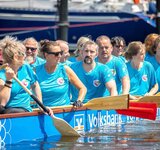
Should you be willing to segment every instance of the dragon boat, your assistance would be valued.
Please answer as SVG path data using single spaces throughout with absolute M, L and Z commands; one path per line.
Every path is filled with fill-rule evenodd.
M 34 111 L 32 112 L 23 113 L 9 114 L 4 114 L 0 115 L 0 149 L 5 147 L 8 144 L 14 144 L 23 141 L 29 141 L 39 139 L 41 139 L 52 136 L 61 136 L 61 134 L 54 125 L 53 120 L 51 117 L 45 114 L 40 111 Z M 136 117 L 123 115 L 117 113 L 116 110 L 92 110 L 85 107 L 80 108 L 76 109 L 64 107 L 60 108 L 54 109 L 54 115 L 59 118 L 64 120 L 68 123 L 79 133 L 83 134 L 88 132 L 92 132 L 93 129 L 108 125 L 108 126 L 112 125 L 116 125 L 129 123 L 133 123 L 137 121 L 142 120 L 143 122 L 144 119 Z M 157 115 L 156 119 L 160 118 L 160 110 L 158 107 L 157 109 Z M 58 125 L 61 126 L 61 124 Z

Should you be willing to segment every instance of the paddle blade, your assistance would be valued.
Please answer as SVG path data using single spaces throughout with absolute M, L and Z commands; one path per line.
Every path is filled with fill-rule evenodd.
M 151 102 L 156 103 L 159 108 L 160 106 L 160 95 L 157 95 L 160 93 L 157 94 L 153 96 L 145 96 L 137 100 L 134 101 L 136 102 Z
M 113 96 L 105 97 L 95 98 L 89 101 L 85 104 L 83 105 L 89 109 L 96 110 L 106 110 L 121 109 L 126 109 L 128 108 L 129 100 L 129 95 L 127 94 L 125 95 Z
M 60 118 L 53 116 L 52 115 L 53 123 L 53 124 L 56 128 L 61 134 L 63 136 L 67 136 L 80 137 L 81 135 L 69 124 L 64 120 Z
M 154 120 L 156 119 L 157 109 L 157 104 L 155 103 L 151 103 L 135 102 L 131 102 L 129 103 L 129 107 L 128 109 L 120 110 L 116 110 L 118 114 L 120 114 L 130 116 L 142 118 L 147 119 Z

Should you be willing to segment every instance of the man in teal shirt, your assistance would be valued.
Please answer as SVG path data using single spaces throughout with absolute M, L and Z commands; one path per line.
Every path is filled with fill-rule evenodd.
M 95 62 L 95 58 L 97 57 L 98 51 L 98 47 L 96 43 L 90 40 L 85 43 L 84 44 L 80 53 L 82 57 L 82 61 L 71 64 L 71 67 L 73 70 L 77 75 L 82 82 L 86 87 L 87 89 L 87 93 L 85 97 L 83 102 L 85 103 L 94 98 L 99 97 L 106 96 L 108 95 L 104 95 L 104 94 L 107 88 L 110 92 L 111 97 L 112 96 L 117 95 L 116 85 L 109 68 L 106 66 L 97 62 Z M 76 88 L 72 86 L 71 85 L 72 102 L 75 102 L 78 92 Z

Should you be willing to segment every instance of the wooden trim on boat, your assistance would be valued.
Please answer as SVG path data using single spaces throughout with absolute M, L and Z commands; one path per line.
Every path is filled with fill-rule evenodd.
M 0 119 L 5 118 L 12 118 L 25 117 L 32 116 L 36 116 L 44 114 L 41 110 L 37 109 L 34 110 L 33 108 L 33 112 L 29 112 L 19 113 L 3 114 L 0 114 Z M 82 110 L 86 110 L 87 108 L 86 107 L 76 108 L 71 107 L 73 108 L 68 107 L 70 108 L 64 107 L 62 108 L 54 108 L 52 109 L 55 114 L 59 113 L 70 112 Z

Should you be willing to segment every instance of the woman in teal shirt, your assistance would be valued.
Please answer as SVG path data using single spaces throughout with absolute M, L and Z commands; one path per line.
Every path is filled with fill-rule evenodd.
M 153 95 L 157 92 L 158 88 L 158 86 L 155 71 L 152 65 L 148 62 L 144 61 L 145 55 L 145 49 L 144 45 L 140 42 L 139 41 L 135 41 L 130 43 L 129 44 L 126 51 L 125 56 L 128 61 L 126 65 L 127 65 L 127 67 L 130 79 L 130 89 L 131 99 L 136 99 L 136 98 L 137 95 L 141 96 L 148 95 Z
M 19 80 L 29 89 L 31 88 L 34 92 L 38 99 L 42 100 L 41 91 L 38 83 L 36 79 L 36 75 L 33 72 L 30 66 L 26 64 L 24 64 L 25 54 L 25 50 L 26 52 L 25 46 L 19 41 L 11 37 L 6 37 L 0 42 L 4 43 L 2 48 L 3 52 L 3 57 L 4 63 L 8 63 L 8 67 L 5 68 L 7 69 L 0 70 L 0 101 L 1 105 L 0 109 L 0 113 L 11 113 L 24 112 L 28 112 L 32 111 L 30 104 L 30 96 L 24 90 L 13 78 L 16 75 Z
M 77 76 L 69 66 L 64 65 L 60 63 L 60 59 L 63 52 L 61 51 L 60 46 L 56 42 L 50 41 L 42 41 L 41 43 L 42 47 L 41 48 L 41 52 L 43 53 L 45 60 L 46 58 L 46 63 L 40 65 L 36 67 L 35 71 L 37 75 L 38 81 L 40 85 L 42 92 L 43 101 L 46 106 L 58 106 L 69 105 L 70 103 L 70 84 L 72 84 L 79 90 L 79 94 L 77 98 L 76 105 L 77 106 L 82 106 L 82 102 L 84 98 L 86 93 L 86 89 L 82 82 L 81 82 Z

